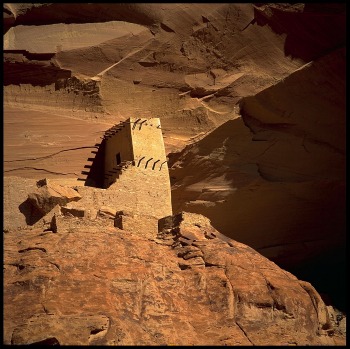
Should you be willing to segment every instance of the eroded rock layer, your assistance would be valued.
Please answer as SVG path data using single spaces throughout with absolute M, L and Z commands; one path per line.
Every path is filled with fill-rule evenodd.
M 309 283 L 299 280 L 247 246 L 225 237 L 210 225 L 210 220 L 200 215 L 183 213 L 163 221 L 161 233 L 146 238 L 139 234 L 113 227 L 113 220 L 101 217 L 98 227 L 81 218 L 81 225 L 69 230 L 59 228 L 54 232 L 40 229 L 9 231 L 5 234 L 4 285 L 4 344 L 115 345 L 301 345 L 344 344 L 345 318 L 326 306 L 317 292 Z

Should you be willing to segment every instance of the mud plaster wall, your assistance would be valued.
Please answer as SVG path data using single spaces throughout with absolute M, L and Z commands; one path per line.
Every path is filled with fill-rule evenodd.
M 131 129 L 131 133 L 133 144 L 133 149 L 136 166 L 145 168 L 147 166 L 155 169 L 159 169 L 162 163 L 166 167 L 166 156 L 160 122 L 159 118 L 142 119 L 137 122 L 137 118 L 132 118 L 131 121 L 132 126 Z
M 108 206 L 117 210 L 124 210 L 133 212 L 135 214 L 140 214 L 152 216 L 159 219 L 172 214 L 170 181 L 167 167 L 162 167 L 162 170 L 158 170 L 146 169 L 134 166 L 130 166 L 122 173 L 116 182 L 107 189 L 99 189 L 91 187 L 77 187 L 77 191 L 82 195 L 82 199 L 75 204 L 96 212 L 102 206 Z
M 131 118 L 125 122 L 123 127 L 118 133 L 107 139 L 106 143 L 105 158 L 105 175 L 112 174 L 105 179 L 105 186 L 107 190 L 97 191 L 95 195 L 95 208 L 103 205 L 110 206 L 119 210 L 127 210 L 137 213 L 145 214 L 160 218 L 172 214 L 170 181 L 162 133 L 160 126 L 160 120 L 157 118 L 145 119 Z M 117 167 L 116 156 L 120 152 L 122 164 L 126 161 L 134 161 L 135 166 L 129 165 L 128 167 L 116 172 L 108 172 Z M 113 184 L 109 185 L 114 180 Z
M 162 170 L 157 169 L 153 170 L 150 168 L 145 169 L 141 167 L 132 166 L 123 172 L 116 183 L 111 186 L 112 189 L 118 188 L 120 192 L 125 194 L 122 198 L 125 209 L 129 209 L 135 213 L 140 213 L 145 214 L 159 218 L 172 214 L 171 193 L 169 174 L 167 167 L 162 167 Z M 129 207 L 126 207 L 129 201 L 134 204 Z M 116 202 L 117 206 L 121 204 L 121 202 Z

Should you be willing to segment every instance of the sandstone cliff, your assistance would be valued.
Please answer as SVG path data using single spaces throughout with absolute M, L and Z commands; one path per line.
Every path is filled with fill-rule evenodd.
M 77 188 L 83 199 L 64 208 L 65 214 L 84 215 L 97 241 L 101 233 L 99 226 L 101 216 L 115 216 L 118 209 L 111 193 L 106 196 L 81 178 L 82 172 L 101 167 L 101 138 L 110 127 L 131 117 L 160 117 L 170 169 L 174 212 L 186 211 L 206 215 L 215 228 L 236 241 L 246 244 L 301 279 L 310 281 L 327 304 L 346 310 L 345 271 L 345 31 L 346 15 L 345 4 L 228 4 L 99 4 L 95 3 L 65 4 L 32 4 L 8 3 L 3 6 L 4 23 L 4 227 L 9 247 L 31 237 L 40 244 L 57 235 L 44 231 L 61 209 L 57 205 L 45 217 L 28 200 L 28 194 L 36 191 L 36 180 L 46 177 L 58 184 Z M 7 318 L 6 341 L 23 342 L 66 343 L 67 338 L 61 337 L 69 322 L 82 343 L 94 343 L 103 338 L 104 343 L 118 343 L 118 335 L 104 336 L 111 323 L 123 321 L 123 316 L 91 312 L 79 311 L 56 313 L 51 323 L 35 307 L 21 318 Z M 311 320 L 306 320 L 310 337 L 301 336 L 297 343 L 341 343 L 323 335 L 319 335 L 329 327 L 313 315 Z M 218 344 L 233 337 L 202 334 L 200 315 L 186 310 L 192 320 L 181 330 L 204 336 L 190 343 L 204 343 L 212 336 Z M 256 339 L 246 321 L 235 317 L 235 326 L 228 316 L 237 333 L 237 343 L 265 343 L 259 330 Z M 133 236 L 141 230 L 134 212 L 119 213 L 120 225 Z M 80 218 L 70 221 L 56 220 L 64 235 L 69 231 L 83 234 L 89 230 Z M 135 343 L 138 336 L 145 343 L 161 343 L 141 334 L 143 324 L 134 337 L 120 326 L 124 343 Z M 276 321 L 269 331 L 269 339 L 288 333 L 289 325 Z M 245 305 L 244 314 L 255 323 L 269 306 L 251 310 Z M 45 327 L 49 337 L 38 338 L 29 321 Z M 23 278 L 30 269 L 8 265 L 7 270 Z M 33 253 L 47 256 L 43 250 L 20 251 L 9 255 L 22 257 Z M 31 294 L 40 297 L 34 281 L 25 281 Z M 196 277 L 191 268 L 178 271 L 182 276 L 189 274 L 190 285 Z M 153 231 L 155 221 L 147 216 L 143 216 L 143 224 Z M 154 251 L 155 241 L 134 237 Z M 180 337 L 180 326 L 175 334 L 167 337 L 167 344 Z M 200 267 L 207 279 L 211 269 L 216 276 L 216 268 Z M 297 328 L 304 318 L 293 310 Z M 203 313 L 218 316 L 207 304 Z M 184 306 L 189 308 L 190 296 L 186 293 Z M 172 247 L 166 247 L 168 252 L 178 258 Z M 248 336 L 243 336 L 236 326 L 241 326 Z M 275 317 L 276 306 L 271 306 L 271 313 Z M 203 288 L 193 293 L 199 298 Z M 87 276 L 84 283 L 96 278 Z M 121 231 L 111 227 L 113 234 Z M 52 275 L 58 272 L 53 265 Z M 284 309 L 277 309 L 282 317 Z M 83 206 L 90 205 L 88 213 Z M 78 324 L 84 321 L 84 330 Z
M 249 245 L 286 268 L 303 265 L 314 258 L 325 258 L 328 250 L 339 251 L 343 256 L 345 241 L 345 167 L 345 50 L 341 48 L 301 68 L 280 82 L 254 96 L 243 98 L 241 102 L 241 119 L 229 121 L 193 145 L 187 146 L 181 153 L 173 155 L 170 173 L 172 179 L 174 211 L 185 210 L 204 214 L 212 220 L 213 225 L 226 235 Z M 341 269 L 345 278 L 344 260 L 342 256 L 323 276 L 329 284 L 340 282 L 338 274 L 334 273 L 334 269 Z M 342 297 L 345 302 L 345 292 Z

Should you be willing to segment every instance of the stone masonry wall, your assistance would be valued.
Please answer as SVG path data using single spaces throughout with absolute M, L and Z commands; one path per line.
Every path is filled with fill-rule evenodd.
M 101 189 L 90 187 L 76 187 L 76 189 L 83 198 L 75 203 L 75 206 L 80 206 L 91 210 L 91 216 L 97 213 L 101 206 L 107 206 L 117 210 L 127 210 L 137 214 L 142 214 L 152 216 L 159 219 L 172 214 L 171 196 L 170 181 L 167 167 L 163 166 L 162 170 L 158 170 L 146 169 L 135 166 L 131 166 L 123 171 L 118 180 L 107 189 Z
M 135 118 L 130 119 L 106 132 L 105 171 L 105 180 L 104 185 L 107 190 L 96 191 L 94 195 L 95 209 L 99 209 L 99 206 L 106 205 L 114 208 L 118 210 L 129 210 L 135 213 L 147 214 L 159 218 L 172 214 L 170 181 L 164 145 L 160 122 L 158 118 L 145 119 Z M 116 154 L 120 153 L 121 164 L 117 164 Z
M 166 157 L 162 132 L 159 118 L 141 119 L 131 118 L 131 132 L 133 147 L 134 158 L 136 166 L 145 168 L 147 166 L 155 169 L 159 169 L 161 165 L 165 166 Z

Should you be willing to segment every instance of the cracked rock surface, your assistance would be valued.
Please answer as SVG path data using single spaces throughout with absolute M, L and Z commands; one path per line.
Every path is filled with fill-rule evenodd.
M 155 238 L 146 238 L 132 232 L 119 229 L 107 224 L 88 228 L 83 225 L 74 229 L 55 233 L 41 229 L 21 230 L 9 230 L 4 235 L 4 344 L 123 345 L 296 345 L 345 344 L 344 328 L 336 325 L 334 309 L 325 305 L 316 290 L 309 283 L 301 281 L 249 247 L 224 236 L 214 229 L 207 218 L 196 214 L 183 213 L 172 218 L 170 223 Z

